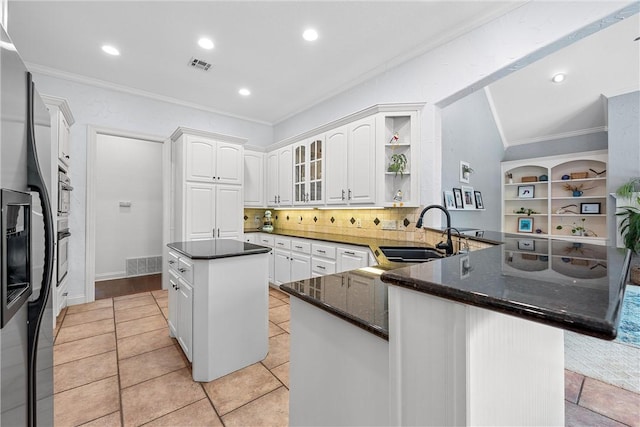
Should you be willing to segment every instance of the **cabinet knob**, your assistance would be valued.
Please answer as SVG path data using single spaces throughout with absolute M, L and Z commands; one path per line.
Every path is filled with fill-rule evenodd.
M 65 292 L 61 295 L 64 296 L 66 296 L 64 297 L 68 296 L 68 292 Z
M 70 159 L 70 156 L 68 155 L 63 156 L 67 159 Z

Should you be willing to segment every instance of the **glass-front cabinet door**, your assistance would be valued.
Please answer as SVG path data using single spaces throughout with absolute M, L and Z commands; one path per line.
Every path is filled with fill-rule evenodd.
M 294 145 L 294 204 L 298 205 L 317 204 L 324 202 L 323 187 L 323 177 L 324 173 L 323 154 L 323 149 L 324 141 L 323 137 L 319 137 Z
M 297 146 L 294 149 L 294 203 L 297 204 L 305 203 L 307 191 L 306 183 L 307 177 L 306 170 L 307 166 L 306 153 L 307 152 L 305 143 Z

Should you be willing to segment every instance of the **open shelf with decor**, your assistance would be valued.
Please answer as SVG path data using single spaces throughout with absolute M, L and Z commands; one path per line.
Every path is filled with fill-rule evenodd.
M 502 162 L 503 185 L 502 190 L 502 231 L 523 234 L 546 235 L 556 238 L 605 244 L 607 240 L 606 214 L 607 210 L 606 173 L 607 151 L 599 151 L 566 155 Z M 531 220 L 522 219 L 529 216 Z
M 418 130 L 417 112 L 387 112 L 380 115 L 380 120 L 382 131 L 384 172 L 382 183 L 381 193 L 384 206 L 401 207 L 414 207 L 419 205 L 417 188 L 418 180 L 417 174 L 412 172 L 412 163 L 418 159 L 417 148 Z

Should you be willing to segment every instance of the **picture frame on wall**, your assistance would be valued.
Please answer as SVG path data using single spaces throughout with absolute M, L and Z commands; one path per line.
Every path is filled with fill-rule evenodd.
M 455 203 L 455 207 L 461 209 L 464 207 L 463 203 L 463 199 L 462 192 L 461 188 L 453 188 L 453 191 Z
M 474 192 L 473 187 L 465 186 L 461 186 L 462 195 L 463 203 L 463 207 L 465 210 L 469 210 L 476 209 L 475 201 L 474 196 Z
M 531 217 L 519 217 L 518 220 L 518 227 L 517 231 L 521 233 L 533 233 L 534 228 L 533 227 L 533 218 Z
M 475 202 L 477 210 L 478 209 L 484 209 L 484 206 L 481 192 L 479 191 L 474 191 Z
M 533 185 L 525 185 L 523 186 L 518 186 L 518 192 L 517 197 L 520 198 L 534 198 L 535 190 L 535 186 Z
M 445 191 L 443 192 L 445 207 L 448 209 L 454 209 L 456 208 L 455 197 L 453 193 L 453 191 Z
M 581 203 L 580 210 L 581 210 L 581 214 L 600 214 L 601 212 L 601 203 L 597 202 L 595 203 Z

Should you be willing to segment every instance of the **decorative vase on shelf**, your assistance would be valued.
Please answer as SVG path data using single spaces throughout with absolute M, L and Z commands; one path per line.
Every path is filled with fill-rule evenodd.
M 583 191 L 575 190 L 572 193 L 574 198 L 575 197 L 579 197 L 583 195 Z

